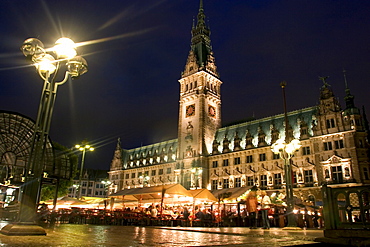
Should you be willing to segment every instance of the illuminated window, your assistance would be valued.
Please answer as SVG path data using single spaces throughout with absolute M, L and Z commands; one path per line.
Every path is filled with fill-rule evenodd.
M 342 166 L 333 166 L 331 167 L 332 175 L 332 181 L 335 183 L 342 183 L 343 181 L 343 179 Z
M 281 185 L 282 184 L 282 180 L 281 173 L 278 173 L 274 174 L 274 184 L 277 185 Z
M 215 168 L 219 167 L 218 166 L 218 161 L 213 161 L 212 163 L 212 167 Z
M 218 180 L 212 180 L 212 190 L 214 190 L 218 189 Z
M 223 188 L 229 188 L 229 179 L 223 179 Z
M 305 183 L 311 183 L 315 182 L 313 180 L 313 171 L 311 170 L 305 170 L 304 173 Z
M 253 156 L 251 155 L 247 156 L 246 157 L 246 163 L 253 163 Z
M 308 146 L 304 146 L 306 147 L 302 147 L 302 154 L 305 155 L 310 155 L 311 154 L 310 149 L 310 147 Z
M 332 142 L 325 142 L 323 143 L 324 147 L 324 151 L 332 150 L 333 149 L 332 144 Z
M 344 148 L 344 144 L 343 140 L 336 140 L 335 142 L 334 140 L 335 146 L 336 149 L 340 149 Z
M 236 157 L 235 159 L 234 157 L 234 165 L 238 165 L 242 163 L 241 162 L 240 157 Z
M 261 175 L 260 178 L 260 186 L 262 187 L 266 187 L 267 185 L 267 175 Z
M 259 161 L 266 161 L 266 154 L 265 153 L 261 153 L 260 155 L 259 153 Z

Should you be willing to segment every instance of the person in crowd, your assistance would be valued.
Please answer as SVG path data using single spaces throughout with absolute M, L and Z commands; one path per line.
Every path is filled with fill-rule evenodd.
M 151 208 L 150 214 L 152 218 L 156 218 L 158 213 L 158 205 L 156 206 L 153 205 Z
M 40 219 L 38 219 L 40 223 L 46 223 L 47 221 L 48 216 L 50 212 L 49 208 L 48 207 L 45 203 L 43 203 L 39 205 L 38 212 L 38 218 Z
M 240 215 L 241 215 L 242 222 L 242 226 L 246 226 L 247 218 L 247 211 L 244 207 L 244 210 L 243 208 Z
M 183 209 L 183 217 L 185 220 L 189 220 L 188 219 L 190 215 L 190 214 L 187 207 L 185 206 Z
M 268 212 L 270 208 L 271 204 L 271 202 L 270 198 L 267 194 L 266 191 L 261 191 L 261 205 L 262 223 L 263 229 L 270 229 L 270 225 L 268 217 Z
M 204 211 L 204 226 L 210 227 L 211 225 L 212 227 L 213 220 L 213 216 L 211 210 L 211 209 L 206 210 L 205 208 Z
M 246 199 L 246 206 L 249 216 L 250 229 L 257 229 L 256 219 L 257 215 L 257 208 L 258 202 L 256 196 L 256 192 L 254 191 L 250 191 Z
M 199 208 L 195 215 L 195 218 L 200 220 L 203 221 L 204 219 L 204 212 L 200 209 Z
M 187 207 L 185 206 L 184 205 L 182 213 L 182 217 L 181 217 L 183 221 L 182 226 L 188 226 L 189 224 L 189 219 L 190 213 Z

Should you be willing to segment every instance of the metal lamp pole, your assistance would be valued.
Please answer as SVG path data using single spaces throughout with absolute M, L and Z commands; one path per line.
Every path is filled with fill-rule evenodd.
M 85 141 L 80 145 L 78 144 L 74 146 L 80 151 L 82 151 L 82 154 L 81 163 L 79 176 L 78 191 L 78 199 L 80 199 L 82 195 L 82 178 L 83 174 L 84 162 L 85 158 L 86 150 L 90 151 L 94 151 L 94 147 L 93 147 L 90 145 Z
M 30 155 L 25 168 L 25 181 L 21 188 L 20 207 L 18 222 L 14 224 L 10 224 L 4 227 L 1 232 L 8 235 L 46 235 L 45 231 L 33 227 L 35 224 L 37 207 L 40 198 L 41 184 L 46 160 L 45 155 L 49 137 L 49 133 L 55 100 L 58 86 L 63 84 L 70 78 L 74 79 L 87 72 L 87 64 L 85 59 L 76 55 L 76 47 L 73 41 L 67 38 L 58 39 L 54 47 L 45 50 L 42 41 L 35 38 L 30 38 L 25 40 L 21 48 L 23 53 L 33 64 L 36 68 L 40 77 L 43 79 L 44 83 L 40 101 L 38 111 L 31 147 Z M 56 81 L 56 77 L 61 68 L 66 68 L 64 79 L 59 82 Z M 19 230 L 19 225 L 27 225 L 31 228 Z
M 107 180 L 103 180 L 102 182 L 104 186 L 105 193 L 105 197 L 107 198 L 109 194 L 109 189 L 112 183 L 111 181 Z
M 288 222 L 287 227 L 291 228 L 297 226 L 293 212 L 294 208 L 293 185 L 292 176 L 292 172 L 291 159 L 296 151 L 298 151 L 301 146 L 300 141 L 296 139 L 290 140 L 293 138 L 288 135 L 288 121 L 286 105 L 286 101 L 285 92 L 286 83 L 284 80 L 280 85 L 282 89 L 283 96 L 284 110 L 285 132 L 285 140 L 280 139 L 270 147 L 275 154 L 279 154 L 280 158 L 284 160 L 284 172 L 286 184 L 285 188 L 286 192 L 287 206 L 287 216 Z

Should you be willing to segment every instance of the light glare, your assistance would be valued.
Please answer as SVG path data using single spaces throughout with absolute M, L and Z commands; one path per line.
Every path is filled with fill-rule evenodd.
M 76 56 L 77 54 L 75 47 L 77 46 L 75 44 L 71 39 L 67 38 L 61 38 L 57 40 L 53 49 L 56 54 L 58 59 L 70 59 Z
M 54 64 L 55 60 L 54 57 L 48 54 L 45 54 L 45 55 L 38 59 L 35 65 L 38 71 L 42 72 L 40 73 L 45 73 L 49 72 L 49 74 L 53 74 L 55 72 L 56 68 L 56 67 Z

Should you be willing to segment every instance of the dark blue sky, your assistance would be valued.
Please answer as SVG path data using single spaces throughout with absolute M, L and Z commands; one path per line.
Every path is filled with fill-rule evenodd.
M 78 51 L 88 60 L 89 72 L 77 80 L 59 87 L 51 129 L 51 138 L 69 148 L 86 139 L 97 147 L 96 151 L 86 156 L 86 166 L 92 168 L 109 169 L 117 138 L 120 136 L 123 148 L 133 148 L 177 137 L 179 86 L 178 80 L 184 67 L 190 46 L 192 19 L 198 14 L 199 0 L 182 0 L 110 1 L 2 0 L 0 11 L 1 40 L 0 45 L 0 109 L 18 112 L 35 119 L 43 82 L 33 68 L 29 67 L 19 48 L 27 37 L 37 37 L 50 47 L 60 36 L 68 36 L 76 42 L 104 39 L 108 41 L 83 47 Z M 260 118 L 283 113 L 281 90 L 278 84 L 283 80 L 287 81 L 287 97 L 288 111 L 317 105 L 321 82 L 317 76 L 330 76 L 328 81 L 344 107 L 343 95 L 345 89 L 342 70 L 346 68 L 348 82 L 357 106 L 370 108 L 369 100 L 370 84 L 370 1 L 356 0 L 283 0 L 204 0 L 204 9 L 210 25 L 213 49 L 222 82 L 222 105 L 223 125 L 253 116 Z M 121 36 L 118 40 L 109 37 Z

